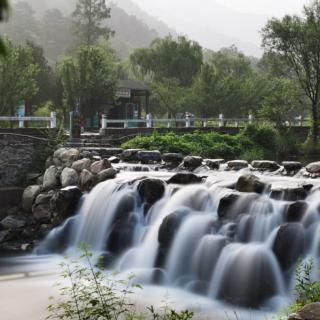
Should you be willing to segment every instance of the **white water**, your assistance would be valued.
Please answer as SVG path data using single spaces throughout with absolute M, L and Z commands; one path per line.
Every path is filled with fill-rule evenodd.
M 234 173 L 214 173 L 208 178 L 206 183 L 188 186 L 167 186 L 164 196 L 146 212 L 137 190 L 138 182 L 127 183 L 146 174 L 122 173 L 118 179 L 100 184 L 84 199 L 84 203 L 76 216 L 67 221 L 63 227 L 52 232 L 39 248 L 39 252 L 51 253 L 52 248 L 58 248 L 62 237 L 67 244 L 62 244 L 62 251 L 71 253 L 80 244 L 84 242 L 90 245 L 96 253 L 109 253 L 113 268 L 125 272 L 133 272 L 137 277 L 137 281 L 148 287 L 154 283 L 160 284 L 164 290 L 178 293 L 177 298 L 184 292 L 190 299 L 190 304 L 197 297 L 225 309 L 233 310 L 237 304 L 260 310 L 274 312 L 289 301 L 294 279 L 294 264 L 287 270 L 283 270 L 273 250 L 276 239 L 281 226 L 286 224 L 285 219 L 286 206 L 291 202 L 270 199 L 268 194 L 250 196 L 250 204 L 245 207 L 245 199 L 238 200 L 232 209 L 239 215 L 233 220 L 220 220 L 217 211 L 221 197 L 233 191 L 225 187 L 232 185 L 237 179 L 238 175 Z M 301 223 L 307 240 L 303 257 L 312 257 L 315 262 L 313 277 L 318 280 L 318 260 L 320 248 L 320 224 L 318 209 L 320 202 L 320 192 L 316 191 L 307 197 L 308 209 Z M 291 178 L 261 177 L 271 182 L 299 183 L 303 181 Z M 165 179 L 171 175 L 167 173 L 151 172 L 147 176 Z M 247 212 L 237 212 L 237 208 L 247 207 Z M 227 302 L 232 306 L 228 307 L 220 302 Z M 249 311 L 244 319 L 249 319 Z

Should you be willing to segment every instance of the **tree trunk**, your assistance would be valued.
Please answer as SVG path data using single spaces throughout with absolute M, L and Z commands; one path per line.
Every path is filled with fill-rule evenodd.
M 319 132 L 319 123 L 318 110 L 318 106 L 317 102 L 312 102 L 312 124 L 311 129 L 312 141 L 315 146 L 318 142 Z

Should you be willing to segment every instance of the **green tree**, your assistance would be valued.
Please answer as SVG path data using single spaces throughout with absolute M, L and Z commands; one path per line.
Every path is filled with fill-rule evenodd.
M 116 60 L 112 52 L 103 49 L 98 47 L 93 47 L 91 48 L 85 47 L 80 49 L 75 60 L 71 58 L 66 58 L 61 61 L 58 67 L 59 72 L 64 94 L 63 93 L 64 108 L 67 112 L 73 109 L 76 102 L 80 100 L 81 112 L 86 116 L 91 116 L 100 111 L 102 107 L 112 103 L 116 89 L 117 77 L 117 67 Z
M 25 101 L 30 99 L 36 95 L 38 91 L 37 81 L 36 79 L 39 70 L 38 66 L 34 63 L 31 48 L 28 46 L 14 46 L 8 39 L 5 43 L 6 49 L 6 55 L 0 59 L 0 114 L 5 115 L 14 115 L 14 111 L 21 101 Z
M 110 8 L 107 7 L 105 0 L 78 0 L 75 11 L 72 13 L 73 19 L 73 29 L 74 33 L 77 37 L 78 45 L 90 47 L 96 44 L 100 37 L 107 39 L 113 34 L 112 30 L 105 25 L 106 19 L 110 18 Z
M 6 20 L 8 14 L 9 8 L 9 1 L 7 0 L 0 0 L 0 21 Z M 3 40 L 0 37 L 0 54 L 3 54 L 5 52 L 5 48 Z
M 164 77 L 165 79 L 172 78 L 176 79 L 184 86 L 191 86 L 193 79 L 200 71 L 203 61 L 202 47 L 196 42 L 188 40 L 186 37 L 181 36 L 176 39 L 170 36 L 167 37 L 162 39 L 155 39 L 149 48 L 143 48 L 137 49 L 130 55 L 130 60 L 134 73 L 139 77 L 144 77 L 149 76 L 156 81 L 161 81 Z
M 315 0 L 309 5 L 304 7 L 302 16 L 292 15 L 287 15 L 281 19 L 274 18 L 270 20 L 262 31 L 263 39 L 263 45 L 266 51 L 275 52 L 284 57 L 294 70 L 301 86 L 311 103 L 312 127 L 311 132 L 313 145 L 318 142 L 319 132 L 319 113 L 320 91 L 320 0 Z

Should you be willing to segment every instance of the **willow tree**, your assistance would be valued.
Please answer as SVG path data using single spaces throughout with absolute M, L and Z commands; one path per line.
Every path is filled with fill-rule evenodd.
M 263 46 L 267 52 L 274 52 L 285 58 L 295 72 L 299 81 L 301 87 L 310 101 L 312 120 L 312 127 L 311 129 L 312 141 L 315 145 L 318 141 L 319 133 L 320 86 L 320 0 L 315 0 L 309 5 L 304 7 L 303 11 L 301 16 L 293 15 L 287 15 L 281 19 L 274 18 L 270 20 L 262 31 L 263 39 Z

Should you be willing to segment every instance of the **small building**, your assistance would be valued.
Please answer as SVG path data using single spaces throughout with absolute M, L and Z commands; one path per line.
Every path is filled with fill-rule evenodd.
M 149 102 L 150 90 L 149 86 L 145 83 L 141 81 L 133 80 L 119 80 L 116 94 L 116 98 L 113 106 L 109 106 L 104 109 L 105 113 L 108 119 L 113 120 L 132 120 L 139 119 L 149 113 Z M 139 126 L 134 121 L 130 121 L 128 126 Z M 111 126 L 117 126 L 116 124 Z

